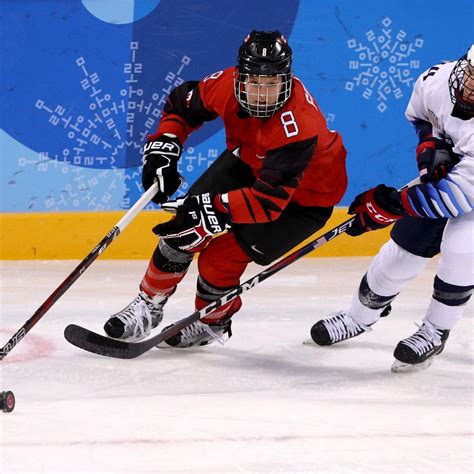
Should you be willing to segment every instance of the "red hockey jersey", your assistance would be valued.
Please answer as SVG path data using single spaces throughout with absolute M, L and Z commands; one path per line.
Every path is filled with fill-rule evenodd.
M 252 187 L 239 189 L 228 193 L 230 215 L 234 223 L 262 223 L 277 219 L 288 203 L 293 202 L 303 206 L 331 207 L 339 202 L 348 186 L 345 165 L 346 152 L 339 134 L 328 129 L 325 119 L 316 102 L 297 78 L 293 78 L 292 90 L 289 100 L 272 117 L 265 119 L 251 117 L 243 112 L 234 95 L 233 75 L 235 67 L 214 73 L 199 82 L 187 82 L 175 89 L 169 96 L 157 132 L 151 139 L 163 133 L 174 133 L 183 144 L 190 133 L 207 121 L 221 117 L 225 126 L 227 147 L 232 151 L 239 149 L 240 159 L 250 166 L 256 179 Z

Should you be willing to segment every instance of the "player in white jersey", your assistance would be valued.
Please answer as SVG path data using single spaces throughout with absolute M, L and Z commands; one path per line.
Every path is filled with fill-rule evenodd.
M 319 345 L 330 345 L 356 336 L 368 330 L 380 317 L 390 313 L 390 304 L 408 281 L 417 276 L 434 255 L 442 253 L 434 281 L 433 294 L 422 323 L 413 335 L 399 342 L 394 353 L 395 361 L 391 369 L 396 372 L 415 370 L 430 365 L 434 356 L 442 352 L 450 331 L 461 316 L 474 288 L 474 214 L 472 210 L 474 206 L 474 45 L 456 62 L 450 62 L 433 66 L 417 79 L 406 112 L 407 119 L 414 125 L 418 135 L 417 160 L 421 183 L 400 192 L 383 184 L 357 196 L 348 211 L 356 215 L 354 225 L 346 232 L 354 236 L 386 226 L 396 221 L 389 241 L 384 245 L 371 263 L 349 308 L 331 315 L 313 325 L 311 332 L 312 339 Z

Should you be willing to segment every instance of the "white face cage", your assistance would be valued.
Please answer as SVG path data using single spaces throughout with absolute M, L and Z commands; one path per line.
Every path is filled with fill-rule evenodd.
M 269 118 L 286 103 L 290 96 L 292 84 L 292 73 L 271 75 L 253 75 L 234 71 L 234 91 L 236 99 L 244 110 L 253 117 L 260 118 Z

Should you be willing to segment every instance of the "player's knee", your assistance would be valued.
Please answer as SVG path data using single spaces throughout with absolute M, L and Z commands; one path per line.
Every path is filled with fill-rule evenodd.
M 360 301 L 362 305 L 368 308 L 378 310 L 387 307 L 395 298 L 398 295 L 396 294 L 388 296 L 383 296 L 376 293 L 371 289 L 368 283 L 367 278 L 367 274 L 365 274 L 361 281 L 359 288 L 358 296 Z
M 433 298 L 439 302 L 449 306 L 461 306 L 467 303 L 473 293 L 474 285 L 466 286 L 461 286 L 448 283 L 442 280 L 437 276 L 435 276 L 433 288 Z
M 392 240 L 389 240 L 380 250 L 369 266 L 366 277 L 368 285 L 373 293 L 378 295 L 389 296 L 398 294 L 406 283 L 417 276 L 429 261 L 429 259 L 417 256 L 403 249 Z
M 381 249 L 380 253 L 383 258 L 384 265 L 381 266 L 385 274 L 389 275 L 392 280 L 410 280 L 419 274 L 421 270 L 423 270 L 428 263 L 429 259 L 425 257 L 421 257 L 410 252 L 401 247 L 394 240 L 389 240 Z
M 220 288 L 232 288 L 239 284 L 240 277 L 251 260 L 237 242 L 232 232 L 230 232 L 212 240 L 208 246 L 200 255 L 198 261 L 199 274 L 208 282 L 213 285 Z
M 472 250 L 469 245 L 464 244 L 458 247 L 457 251 L 454 251 L 446 249 L 442 250 L 441 258 L 439 262 L 439 267 L 437 273 L 438 277 L 445 282 L 449 282 L 454 285 L 464 286 L 468 286 L 474 282 L 474 258 Z

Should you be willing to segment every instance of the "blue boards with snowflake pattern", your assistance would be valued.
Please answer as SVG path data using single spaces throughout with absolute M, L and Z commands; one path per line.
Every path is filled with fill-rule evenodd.
M 185 80 L 197 80 L 235 63 L 238 46 L 251 29 L 278 29 L 287 37 L 294 52 L 294 71 L 317 100 L 330 126 L 341 132 L 348 152 L 349 188 L 341 204 L 347 204 L 357 192 L 381 181 L 398 186 L 415 176 L 414 148 L 417 140 L 403 114 L 414 82 L 421 72 L 436 62 L 455 59 L 465 52 L 472 39 L 472 5 L 466 0 L 458 1 L 457 11 L 471 12 L 463 16 L 443 7 L 443 19 L 438 18 L 442 2 L 434 0 L 428 11 L 425 4 L 406 0 L 353 2 L 349 0 L 317 2 L 309 0 L 262 0 L 258 2 L 221 0 L 122 0 L 81 0 L 25 0 L 21 2 L 6 0 L 2 9 L 1 113 L 0 134 L 2 159 L 0 212 L 22 212 L 127 209 L 142 192 L 140 176 L 141 148 L 147 134 L 156 129 L 167 94 Z M 193 134 L 186 144 L 179 168 L 187 182 L 178 193 L 183 194 L 225 147 L 222 123 L 218 119 Z M 444 32 L 456 31 L 456 35 L 441 34 L 440 21 Z

